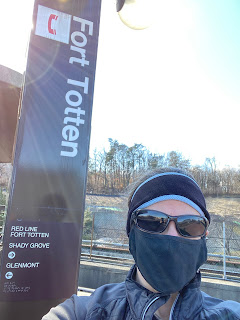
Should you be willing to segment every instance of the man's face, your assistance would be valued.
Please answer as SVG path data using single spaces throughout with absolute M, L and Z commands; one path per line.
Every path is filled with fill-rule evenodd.
M 164 201 L 158 202 L 147 207 L 146 209 L 150 209 L 163 212 L 171 216 L 192 215 L 200 216 L 200 215 L 196 209 L 185 203 L 177 200 L 166 200 Z M 169 225 L 168 226 L 165 231 L 160 234 L 164 235 L 168 235 L 182 237 L 178 232 L 175 225 L 174 221 L 170 221 Z M 199 237 L 197 238 L 187 238 L 197 240 L 201 238 Z M 207 236 L 208 234 L 208 230 L 206 234 Z
M 189 215 L 200 216 L 199 212 L 189 205 L 183 202 L 176 200 L 167 200 L 159 202 L 158 202 L 147 207 L 146 209 L 158 211 L 165 213 L 170 216 L 176 216 Z M 138 264 L 137 263 L 136 281 L 149 290 L 153 292 L 158 292 L 156 288 L 155 290 L 152 285 L 150 285 L 148 281 L 145 279 L 140 271 Z M 174 221 L 170 221 L 166 229 L 161 233 L 158 234 L 163 235 L 168 235 L 178 237 L 184 237 L 179 234 L 176 228 L 175 223 Z M 194 238 L 188 237 L 184 239 L 197 240 L 201 238 L 201 237 Z M 158 240 L 161 237 L 157 237 Z M 206 232 L 207 236 L 208 232 Z

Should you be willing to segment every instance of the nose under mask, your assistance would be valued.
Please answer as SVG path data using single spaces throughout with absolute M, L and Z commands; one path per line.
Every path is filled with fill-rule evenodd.
M 198 240 L 194 240 L 186 239 L 181 237 L 157 234 L 151 234 L 140 230 L 135 226 L 133 226 L 129 235 L 129 248 L 137 266 L 145 280 L 156 290 L 161 293 L 166 295 L 180 291 L 186 285 L 194 278 L 199 268 L 207 259 L 207 254 L 206 239 L 202 238 Z

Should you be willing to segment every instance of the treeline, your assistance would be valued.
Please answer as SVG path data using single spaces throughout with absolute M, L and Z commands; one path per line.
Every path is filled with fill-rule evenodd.
M 176 167 L 190 171 L 199 184 L 205 195 L 219 196 L 220 195 L 240 195 L 240 169 L 236 169 L 228 167 L 221 170 L 217 169 L 216 158 L 206 158 L 203 165 L 192 166 L 190 160 L 185 158 L 181 153 L 174 151 L 162 155 L 160 154 L 151 153 L 146 147 L 141 144 L 135 144 L 130 147 L 124 144 L 119 143 L 117 140 L 109 139 L 110 148 L 108 152 L 104 150 L 100 151 L 95 150 L 94 154 L 89 160 L 87 192 L 96 193 L 115 194 L 122 193 L 131 182 L 141 173 L 145 171 L 161 167 L 171 166 Z

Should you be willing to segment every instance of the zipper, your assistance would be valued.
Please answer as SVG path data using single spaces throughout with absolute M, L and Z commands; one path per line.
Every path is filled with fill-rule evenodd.
M 173 304 L 171 308 L 169 319 L 170 320 L 172 320 L 172 317 L 175 306 L 179 297 L 180 293 L 178 293 L 177 297 L 175 299 Z
M 149 302 L 144 311 L 142 316 L 142 320 L 144 320 L 146 313 L 149 308 L 154 302 L 160 298 L 161 297 L 157 297 L 155 298 L 151 301 Z
M 157 297 L 155 298 L 151 301 L 149 303 L 146 307 L 144 311 L 142 316 L 142 320 L 144 320 L 146 313 L 149 308 L 154 302 L 160 298 L 161 297 Z M 180 293 L 178 293 L 177 297 L 175 299 L 173 304 L 171 308 L 169 319 L 170 320 L 172 320 L 172 317 L 175 306 L 180 295 Z

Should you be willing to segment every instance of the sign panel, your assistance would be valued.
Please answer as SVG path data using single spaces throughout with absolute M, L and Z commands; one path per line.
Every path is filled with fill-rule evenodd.
M 71 15 L 48 8 L 44 6 L 38 5 L 38 9 L 35 34 L 43 37 L 58 41 L 69 44 L 70 27 L 71 21 Z
M 87 171 L 93 97 L 101 1 L 99 0 L 72 0 L 66 1 L 36 0 L 33 15 L 34 27 L 31 34 L 24 88 L 22 93 L 21 114 L 19 123 L 5 231 L 1 263 L 0 286 L 0 315 L 5 319 L 40 319 L 50 308 L 76 292 L 79 266 Z
M 76 240 L 79 234 L 79 226 L 72 223 L 68 223 L 20 221 L 15 221 L 10 223 L 10 233 L 8 232 L 5 240 L 8 245 L 5 251 L 4 262 L 2 269 L 1 285 L 2 289 L 2 300 L 7 301 L 19 301 L 49 299 L 54 299 L 61 298 L 63 293 L 67 296 L 71 296 L 76 285 L 77 281 L 76 268 L 79 262 L 79 257 L 77 248 L 79 244 Z M 62 262 L 63 258 L 67 263 Z M 67 237 L 63 236 L 67 233 Z

